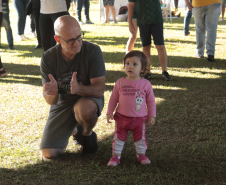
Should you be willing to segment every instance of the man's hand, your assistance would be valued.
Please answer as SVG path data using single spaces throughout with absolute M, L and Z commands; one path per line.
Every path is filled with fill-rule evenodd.
M 185 0 L 185 2 L 189 10 L 192 11 L 192 8 L 195 8 L 191 5 L 193 4 L 188 0 Z
M 108 114 L 107 117 L 107 122 L 110 123 L 111 123 L 110 119 L 113 120 L 113 115 Z
M 79 89 L 79 85 L 76 78 L 77 72 L 74 72 L 72 76 L 72 79 L 70 83 L 71 87 L 71 94 L 76 94 L 77 93 Z
M 153 126 L 155 123 L 155 118 L 153 117 L 149 117 L 147 123 L 148 126 Z
M 57 95 L 58 93 L 58 86 L 57 82 L 51 74 L 49 74 L 49 77 L 51 81 L 50 82 L 46 82 L 44 85 L 44 92 L 45 90 L 47 94 L 50 95 Z

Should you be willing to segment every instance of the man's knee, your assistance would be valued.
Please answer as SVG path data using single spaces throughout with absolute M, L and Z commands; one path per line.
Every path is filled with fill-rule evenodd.
M 74 108 L 74 112 L 76 116 L 77 117 L 86 119 L 87 118 L 94 117 L 92 116 L 97 116 L 97 113 L 98 109 L 96 104 L 93 100 L 89 99 L 84 99 L 84 98 L 80 100 L 75 104 Z
M 41 152 L 43 158 L 47 158 L 47 159 L 56 157 L 64 152 L 64 149 L 54 149 L 49 148 L 45 149 L 42 149 Z

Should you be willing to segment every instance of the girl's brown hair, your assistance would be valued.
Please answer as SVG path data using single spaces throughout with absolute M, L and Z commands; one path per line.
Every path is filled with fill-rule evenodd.
M 139 58 L 141 62 L 141 74 L 144 74 L 146 70 L 147 62 L 147 58 L 144 54 L 143 52 L 137 50 L 133 50 L 129 52 L 124 56 L 123 60 L 124 62 L 124 68 L 125 66 L 126 60 L 129 58 L 134 57 L 134 56 Z

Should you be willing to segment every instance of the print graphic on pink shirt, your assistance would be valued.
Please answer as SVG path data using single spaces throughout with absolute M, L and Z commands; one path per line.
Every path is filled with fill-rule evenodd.
M 123 83 L 121 84 L 122 88 L 122 95 L 127 96 L 135 96 L 135 95 L 137 91 L 140 91 L 140 89 L 134 89 L 136 88 L 130 85 L 124 85 Z
M 128 86 L 127 84 L 127 86 L 122 83 L 121 85 L 122 87 L 122 91 L 124 96 L 133 96 L 133 99 L 135 95 L 136 99 L 135 97 L 136 104 L 136 108 L 135 106 L 136 112 L 139 112 L 141 109 L 144 97 L 141 97 L 140 89 L 136 89 L 136 88 L 132 86 Z
M 129 81 L 123 77 L 116 81 L 116 82 L 109 101 L 108 109 L 107 114 L 109 114 L 113 115 L 114 111 L 118 112 L 119 114 L 130 117 L 143 117 L 148 115 L 150 117 L 156 117 L 156 112 L 155 99 L 153 91 L 151 84 L 148 80 L 144 79 L 143 79 L 136 81 Z
M 138 91 L 134 94 L 136 94 L 136 112 L 139 112 L 142 106 L 143 100 L 145 98 L 140 96 L 140 91 Z

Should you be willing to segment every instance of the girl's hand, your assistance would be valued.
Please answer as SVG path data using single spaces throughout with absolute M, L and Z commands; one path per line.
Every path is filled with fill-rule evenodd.
M 111 123 L 110 119 L 113 120 L 113 115 L 109 115 L 111 114 L 107 115 L 107 122 L 110 123 Z
M 155 123 L 155 117 L 149 117 L 147 123 L 148 126 L 153 126 Z

